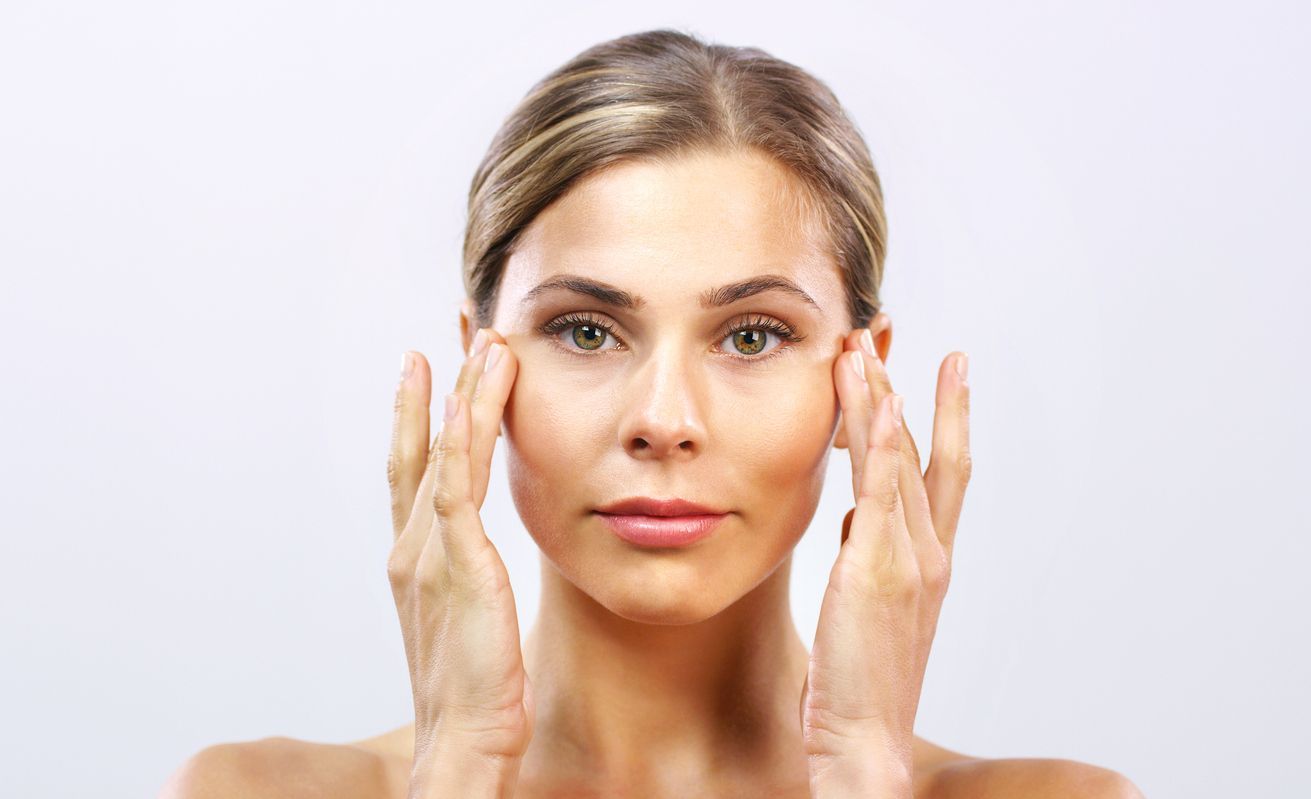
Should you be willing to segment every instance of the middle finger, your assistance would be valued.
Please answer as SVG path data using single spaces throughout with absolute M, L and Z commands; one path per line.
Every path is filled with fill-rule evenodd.
M 903 410 L 901 430 L 902 455 L 898 481 L 906 521 L 923 574 L 935 574 L 940 567 L 941 547 L 932 524 L 932 516 L 924 481 L 918 449 L 910 432 L 908 418 Z M 872 337 L 866 329 L 857 339 L 858 349 L 862 352 L 873 405 L 877 406 L 885 397 L 893 392 L 889 375 L 881 359 L 873 352 Z

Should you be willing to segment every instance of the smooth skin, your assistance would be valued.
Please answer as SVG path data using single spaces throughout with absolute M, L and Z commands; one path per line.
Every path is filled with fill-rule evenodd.
M 199 799 L 205 797 L 372 797 L 395 799 L 411 796 L 412 765 L 423 748 L 418 722 L 381 735 L 348 744 L 324 744 L 279 737 L 210 746 L 193 756 L 170 779 L 160 797 Z M 916 737 L 912 740 L 913 795 L 918 799 L 989 799 L 1081 797 L 1105 799 L 1140 799 L 1142 795 L 1128 779 L 1111 770 L 1069 760 L 1025 758 L 982 759 L 947 750 Z M 419 495 L 430 497 L 433 456 L 413 443 L 428 438 L 429 366 L 421 354 L 413 353 L 415 365 L 410 378 L 398 386 L 391 463 L 394 519 L 399 519 L 398 543 L 416 510 L 428 504 L 414 501 Z M 474 418 L 484 415 L 497 401 L 485 393 L 472 401 L 486 352 L 467 358 L 455 388 L 463 411 L 475 406 Z M 868 385 L 867 414 L 890 410 L 891 386 L 877 356 L 861 355 L 867 372 L 881 375 Z M 944 394 L 961 391 L 947 358 L 939 371 L 938 406 L 953 404 Z M 844 353 L 858 352 L 863 331 L 854 331 L 844 342 Z M 904 423 L 896 428 L 914 458 L 915 445 Z M 852 371 L 851 379 L 839 378 L 839 384 L 860 390 L 860 380 Z M 889 449 L 879 450 L 876 442 L 872 457 L 892 461 Z M 514 367 L 510 356 L 497 379 L 505 380 Z M 491 441 L 475 438 L 489 462 Z M 853 471 L 853 485 L 863 482 L 863 469 Z M 835 376 L 849 362 L 844 357 L 836 360 Z M 823 645 L 825 625 L 818 625 L 817 646 Z M 510 659 L 510 673 L 515 674 L 523 661 Z M 490 330 L 489 340 L 505 345 L 501 336 Z M 532 717 L 530 698 L 521 718 Z M 843 537 L 849 541 L 850 525 L 844 522 Z M 417 705 L 429 708 L 431 700 L 418 699 Z M 968 405 L 968 386 L 964 386 L 964 402 Z M 517 625 L 512 611 L 507 622 Z M 845 521 L 853 522 L 854 508 Z M 523 673 L 524 686 L 532 685 Z M 895 461 L 903 464 L 898 450 Z
M 785 272 L 829 310 L 841 307 L 841 280 L 805 225 L 792 226 L 787 175 L 766 159 L 720 153 L 665 164 L 624 166 L 583 182 L 538 216 L 508 264 L 494 327 L 475 337 L 469 302 L 460 316 L 467 357 L 452 391 L 454 413 L 431 444 L 432 373 L 421 354 L 398 389 L 390 461 L 394 546 L 387 565 L 405 641 L 415 705 L 415 723 L 354 744 L 330 745 L 276 738 L 208 747 L 170 779 L 165 796 L 440 796 L 444 780 L 517 779 L 513 796 L 832 796 L 872 794 L 921 797 L 1140 796 L 1130 781 L 1112 771 L 1067 760 L 974 758 L 939 747 L 912 734 L 922 678 L 950 571 L 950 556 L 969 470 L 968 389 L 952 352 L 939 364 L 931 458 L 923 474 L 916 442 L 892 412 L 893 389 L 883 366 L 891 344 L 891 320 L 880 312 L 865 330 L 841 330 L 837 312 L 816 313 L 767 294 L 748 299 L 740 309 L 785 319 L 810 335 L 768 364 L 746 364 L 718 347 L 727 310 L 697 311 L 694 290 L 761 272 Z M 791 550 L 813 511 L 831 447 L 850 450 L 854 507 L 845 520 L 812 648 L 797 639 L 786 600 Z M 635 551 L 593 525 L 586 505 L 634 492 L 722 502 L 734 512 L 715 535 L 675 558 Z M 543 553 L 543 609 L 522 648 L 508 575 L 479 518 L 496 438 L 504 432 L 515 504 Z M 617 347 L 580 356 L 538 332 L 541 320 L 594 303 L 571 300 L 517 312 L 531 285 L 560 273 L 563 265 L 647 296 L 642 312 L 609 311 Z M 581 403 L 586 388 L 610 401 Z

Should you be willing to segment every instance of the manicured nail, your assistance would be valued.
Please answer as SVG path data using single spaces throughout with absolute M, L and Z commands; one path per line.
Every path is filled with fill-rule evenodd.
M 501 358 L 505 346 L 498 344 L 493 344 L 488 354 L 483 371 L 485 373 L 491 370 Z
M 479 329 L 472 343 L 471 356 L 479 354 L 486 348 L 489 338 L 484 329 Z
M 963 353 L 956 359 L 955 366 L 956 372 L 961 380 L 964 381 L 968 378 L 968 355 Z
M 852 369 L 860 378 L 863 382 L 867 382 L 863 360 L 863 357 L 860 352 L 852 352 L 850 359 Z
M 445 401 L 444 418 L 449 421 L 455 417 L 458 409 L 458 398 L 455 393 L 451 393 L 446 396 Z
M 860 346 L 866 353 L 873 357 L 878 358 L 877 354 L 875 350 L 874 343 L 871 331 L 865 329 L 860 336 Z
M 413 356 L 409 351 L 403 352 L 402 367 L 400 377 L 401 381 L 404 381 L 412 373 L 413 367 Z

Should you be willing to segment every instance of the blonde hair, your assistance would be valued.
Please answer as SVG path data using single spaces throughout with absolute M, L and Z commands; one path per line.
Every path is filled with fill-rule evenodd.
M 622 36 L 588 48 L 535 84 L 498 130 L 471 183 L 463 252 L 465 290 L 475 303 L 478 327 L 490 327 L 505 263 L 520 234 L 539 213 L 585 175 L 627 159 L 670 160 L 696 150 L 757 150 L 775 159 L 799 178 L 806 194 L 796 199 L 799 212 L 818 211 L 833 255 L 843 275 L 851 327 L 865 327 L 878 311 L 887 235 L 880 181 L 861 133 L 826 84 L 796 66 L 756 48 L 710 44 L 680 30 L 660 29 Z

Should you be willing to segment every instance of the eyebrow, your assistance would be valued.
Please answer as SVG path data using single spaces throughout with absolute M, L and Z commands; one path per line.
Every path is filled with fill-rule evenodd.
M 554 290 L 565 290 L 590 297 L 604 304 L 633 311 L 641 310 L 647 303 L 645 299 L 606 283 L 579 275 L 566 274 L 549 278 L 526 293 L 520 305 L 526 305 L 543 293 Z M 699 306 L 707 309 L 721 307 L 767 291 L 781 291 L 798 298 L 821 312 L 819 304 L 793 281 L 781 275 L 767 274 L 703 291 L 698 298 Z

